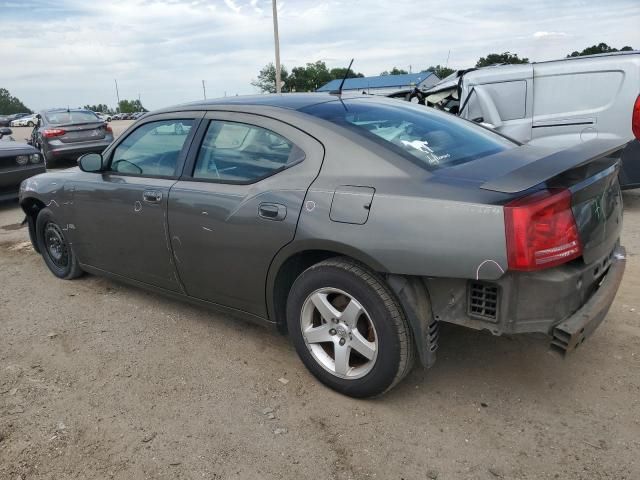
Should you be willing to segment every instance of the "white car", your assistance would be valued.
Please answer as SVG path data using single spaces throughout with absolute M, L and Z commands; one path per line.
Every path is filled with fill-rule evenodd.
M 106 122 L 111 122 L 112 119 L 111 115 L 105 114 L 101 112 L 92 112 L 96 115 L 102 120 Z
M 12 121 L 10 122 L 10 126 L 13 127 L 21 127 L 26 126 L 31 127 L 35 126 L 38 122 L 38 120 L 35 113 Z

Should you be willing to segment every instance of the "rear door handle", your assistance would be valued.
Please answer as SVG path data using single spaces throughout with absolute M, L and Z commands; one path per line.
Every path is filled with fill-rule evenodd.
M 162 198 L 162 194 L 161 192 L 149 190 L 150 191 L 144 191 L 143 196 L 143 200 L 148 203 L 158 203 L 160 202 Z
M 259 217 L 270 220 L 281 221 L 286 217 L 286 208 L 284 205 L 273 203 L 260 203 L 258 210 Z

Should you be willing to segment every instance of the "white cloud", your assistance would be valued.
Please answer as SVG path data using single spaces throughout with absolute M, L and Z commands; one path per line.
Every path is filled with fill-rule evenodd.
M 533 34 L 533 38 L 540 39 L 559 38 L 566 37 L 569 35 L 568 34 L 564 32 L 554 32 L 542 31 L 538 31 Z
M 115 104 L 114 78 L 118 80 L 122 99 L 140 96 L 150 109 L 201 98 L 201 79 L 206 81 L 208 95 L 257 93 L 250 83 L 263 65 L 273 60 L 273 28 L 271 18 L 271 0 L 116 0 L 88 2 L 84 0 L 14 0 L 1 6 L 0 84 L 34 108 L 91 103 Z M 323 59 L 329 67 L 346 66 L 353 56 L 355 69 L 371 76 L 395 66 L 417 70 L 446 62 L 450 50 L 449 67 L 472 67 L 478 58 L 489 53 L 509 51 L 534 60 L 558 58 L 602 41 L 619 48 L 628 44 L 640 49 L 637 32 L 640 21 L 640 4 L 635 0 L 612 0 L 607 3 L 583 0 L 514 2 L 507 0 L 458 0 L 453 8 L 450 2 L 403 0 L 278 0 L 281 56 L 288 67 Z

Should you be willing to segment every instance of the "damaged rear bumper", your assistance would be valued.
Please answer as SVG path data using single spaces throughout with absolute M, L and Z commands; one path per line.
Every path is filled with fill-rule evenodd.
M 473 280 L 436 278 L 423 278 L 434 319 L 439 322 L 446 322 L 480 330 L 487 330 L 496 335 L 531 334 L 542 334 L 550 337 L 552 350 L 565 354 L 574 350 L 601 324 L 613 302 L 624 272 L 626 261 L 624 248 L 618 244 L 609 252 L 589 265 L 576 261 L 554 268 L 533 272 L 508 272 L 494 282 Z
M 564 355 L 571 352 L 584 342 L 603 321 L 615 297 L 623 276 L 626 264 L 626 253 L 624 247 L 618 247 L 615 252 L 608 271 L 601 281 L 593 296 L 576 313 L 553 328 L 551 349 Z

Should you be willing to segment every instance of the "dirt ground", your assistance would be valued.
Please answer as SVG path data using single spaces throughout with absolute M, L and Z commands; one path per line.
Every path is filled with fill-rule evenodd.
M 624 194 L 626 212 L 623 240 L 629 254 L 625 279 L 606 321 L 576 353 L 564 361 L 549 353 L 545 342 L 519 337 L 497 337 L 445 324 L 436 365 L 428 371 L 418 367 L 398 387 L 380 399 L 363 401 L 349 399 L 323 387 L 306 371 L 286 338 L 266 329 L 93 276 L 67 281 L 56 280 L 27 242 L 27 232 L 17 224 L 22 218 L 15 203 L 0 205 L 0 479 L 369 479 L 639 479 L 640 471 L 640 192 Z

